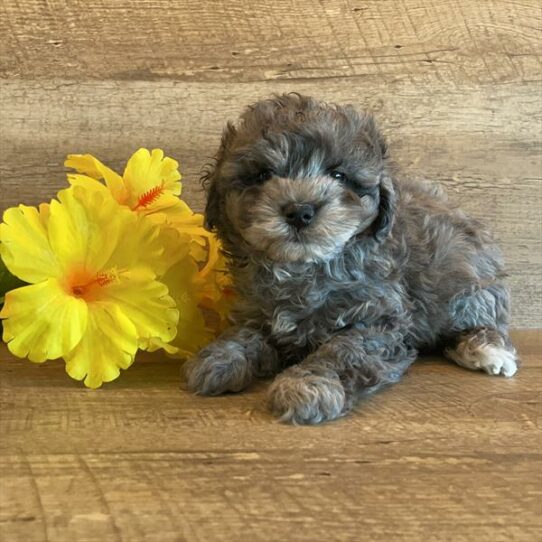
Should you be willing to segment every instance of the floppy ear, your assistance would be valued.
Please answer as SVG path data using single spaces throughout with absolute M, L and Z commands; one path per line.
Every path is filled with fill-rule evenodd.
M 380 195 L 379 212 L 373 224 L 373 237 L 379 242 L 383 241 L 389 234 L 393 225 L 395 215 L 397 198 L 396 191 L 392 178 L 386 173 L 382 173 L 380 181 Z
M 362 131 L 365 142 L 371 146 L 374 154 L 374 163 L 377 168 L 382 168 L 379 181 L 379 212 L 373 224 L 373 236 L 379 242 L 383 241 L 389 234 L 393 225 L 395 215 L 397 195 L 396 190 L 392 179 L 386 169 L 384 162 L 388 157 L 388 148 L 384 137 L 380 131 L 376 123 L 372 114 L 365 112 L 362 117 Z
M 204 214 L 204 226 L 206 230 L 212 231 L 216 227 L 219 217 L 219 199 L 218 192 L 216 186 L 216 181 L 211 180 L 207 188 L 207 200 L 205 209 Z
M 223 132 L 220 146 L 215 156 L 214 163 L 207 166 L 201 178 L 201 181 L 207 193 L 207 201 L 205 211 L 205 219 L 204 224 L 206 229 L 211 230 L 217 227 L 220 221 L 220 200 L 221 200 L 218 187 L 218 182 L 220 175 L 220 171 L 226 155 L 229 149 L 230 144 L 237 132 L 233 124 L 228 122 Z

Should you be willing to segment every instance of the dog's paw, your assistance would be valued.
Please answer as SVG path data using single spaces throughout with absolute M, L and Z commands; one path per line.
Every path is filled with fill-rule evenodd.
M 271 412 L 282 421 L 297 424 L 317 424 L 324 421 L 332 420 L 341 416 L 345 413 L 345 391 L 339 379 L 326 376 L 322 376 L 305 371 L 301 371 L 295 366 L 279 375 L 271 385 L 268 395 L 268 401 Z
M 216 347 L 212 345 L 203 350 L 196 356 L 185 363 L 183 367 L 183 372 L 187 387 L 192 392 L 203 395 L 217 395 L 227 392 L 239 392 L 249 385 L 253 377 L 251 364 L 244 354 L 242 348 Z
M 501 375 L 507 377 L 513 376 L 518 371 L 518 358 L 515 349 L 511 349 L 500 346 L 488 344 L 480 345 L 474 348 L 469 348 L 470 345 L 462 343 L 455 349 L 449 348 L 445 350 L 445 356 L 461 366 L 471 370 L 482 370 L 491 375 Z

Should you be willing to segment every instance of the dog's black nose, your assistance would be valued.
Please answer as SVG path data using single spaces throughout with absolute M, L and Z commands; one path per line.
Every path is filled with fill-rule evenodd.
M 315 210 L 314 206 L 307 204 L 292 203 L 285 206 L 283 213 L 288 224 L 299 230 L 309 225 L 315 216 Z

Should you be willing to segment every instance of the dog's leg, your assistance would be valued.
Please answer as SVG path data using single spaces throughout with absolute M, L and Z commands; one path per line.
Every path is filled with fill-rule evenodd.
M 404 343 L 404 333 L 392 330 L 385 332 L 367 329 L 354 329 L 336 336 L 300 363 L 287 369 L 277 376 L 269 391 L 269 403 L 271 411 L 283 421 L 302 424 L 314 424 L 340 417 L 349 411 L 363 392 L 371 392 L 386 384 L 398 381 L 405 370 L 416 358 L 417 352 Z
M 461 366 L 473 370 L 482 370 L 491 375 L 502 375 L 506 377 L 512 377 L 516 372 L 519 365 L 519 360 L 516 352 L 507 335 L 500 331 L 490 328 L 478 328 L 464 331 L 455 338 L 451 346 L 444 349 L 444 356 Z
M 472 370 L 482 370 L 492 375 L 501 375 L 509 377 L 514 375 L 519 365 L 519 359 L 508 335 L 509 293 L 505 286 L 496 282 L 489 286 L 464 295 L 457 296 L 450 305 L 450 312 L 452 323 L 452 330 L 456 330 L 448 341 L 450 346 L 444 350 L 444 355 L 459 365 Z
M 266 342 L 262 334 L 258 331 L 253 329 L 240 327 L 234 327 L 229 329 L 214 342 L 203 348 L 196 356 L 185 363 L 183 369 L 188 389 L 196 393 L 206 395 L 217 395 L 228 391 L 237 392 L 247 387 L 257 377 L 274 375 L 279 369 L 278 357 L 275 349 Z

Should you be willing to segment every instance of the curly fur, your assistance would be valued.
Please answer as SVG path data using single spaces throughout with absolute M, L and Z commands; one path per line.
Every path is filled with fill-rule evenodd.
M 344 415 L 353 407 L 360 396 L 398 380 L 421 350 L 445 346 L 448 358 L 463 366 L 505 376 L 514 374 L 519 360 L 508 338 L 509 293 L 503 284 L 504 270 L 500 251 L 484 226 L 450 203 L 440 186 L 398 178 L 388 159 L 386 145 L 371 115 L 346 107 L 331 105 L 291 93 L 259 102 L 246 110 L 237 125 L 227 124 L 214 165 L 209 166 L 204 178 L 208 193 L 206 223 L 217 231 L 228 257 L 239 300 L 233 312 L 234 327 L 187 364 L 186 373 L 189 389 L 206 395 L 244 389 L 258 376 L 280 373 L 269 389 L 269 407 L 281 420 L 297 423 L 317 423 Z M 285 222 L 284 207 L 291 203 L 312 205 L 316 213 L 308 227 L 298 230 Z

